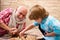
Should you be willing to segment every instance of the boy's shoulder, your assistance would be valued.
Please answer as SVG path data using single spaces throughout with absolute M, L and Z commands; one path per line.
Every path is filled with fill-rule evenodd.
M 59 21 L 58 19 L 53 16 L 49 15 L 47 19 L 47 20 L 54 21 L 58 20 Z
M 58 20 L 53 16 L 49 15 L 47 19 L 47 20 L 51 21 Z
M 47 19 L 47 22 L 51 24 L 53 23 L 60 22 L 57 18 L 54 17 L 49 15 Z

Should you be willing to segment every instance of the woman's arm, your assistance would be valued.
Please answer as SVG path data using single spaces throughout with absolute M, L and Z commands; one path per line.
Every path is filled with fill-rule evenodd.
M 9 31 L 10 29 L 5 23 L 1 22 L 0 23 L 0 27 L 2 27 L 4 29 Z
M 15 30 L 16 31 L 18 30 L 15 28 L 11 28 L 4 23 L 0 22 L 0 27 L 1 27 L 6 30 L 10 32 L 8 33 L 15 34 Z

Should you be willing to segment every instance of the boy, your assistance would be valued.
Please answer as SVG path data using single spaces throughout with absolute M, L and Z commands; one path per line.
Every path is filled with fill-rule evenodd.
M 22 37 L 25 31 L 26 31 L 34 27 L 35 26 L 41 25 L 38 27 L 42 27 L 40 28 L 46 32 L 42 33 L 44 34 L 44 38 L 47 40 L 60 40 L 60 24 L 59 20 L 58 20 L 51 16 L 49 14 L 44 8 L 39 5 L 36 5 L 32 7 L 30 11 L 31 13 L 29 16 L 30 21 L 31 20 L 35 20 L 35 22 L 26 28 L 21 32 L 20 33 L 21 38 Z

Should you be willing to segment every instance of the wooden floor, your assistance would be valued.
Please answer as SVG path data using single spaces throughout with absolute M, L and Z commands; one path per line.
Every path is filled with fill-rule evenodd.
M 37 28 L 34 28 L 26 32 L 26 34 L 28 34 L 27 38 L 26 39 L 22 38 L 23 40 L 37 40 L 35 38 L 37 38 L 38 37 L 38 38 L 43 38 L 43 36 L 42 33 Z M 16 37 L 17 38 L 13 37 L 13 38 L 9 38 L 9 37 L 7 38 L 6 37 L 0 37 L 0 40 L 21 40 L 19 37 Z M 36 36 L 37 36 L 37 37 Z M 39 36 L 39 37 L 38 36 Z
M 34 36 L 29 35 L 25 38 L 23 37 L 21 38 L 17 37 L 15 38 L 16 37 L 10 38 L 0 38 L 0 40 L 36 40 L 36 37 Z

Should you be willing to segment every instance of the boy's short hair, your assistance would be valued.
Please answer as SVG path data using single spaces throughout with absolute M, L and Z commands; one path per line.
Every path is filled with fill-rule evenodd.
M 30 21 L 31 20 L 34 20 L 40 18 L 44 19 L 46 17 L 49 15 L 44 8 L 39 5 L 37 5 L 33 6 L 30 10 L 30 14 L 31 13 L 29 16 Z

